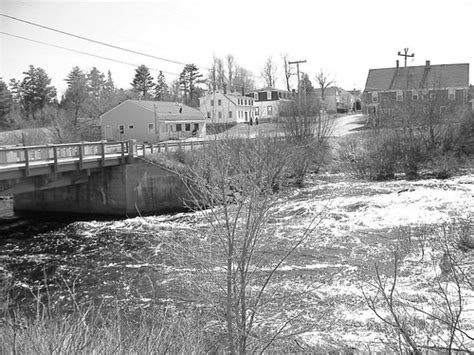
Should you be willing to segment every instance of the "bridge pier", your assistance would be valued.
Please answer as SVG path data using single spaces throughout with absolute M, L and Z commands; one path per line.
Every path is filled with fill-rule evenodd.
M 141 159 L 135 159 L 132 163 L 128 164 L 106 167 L 96 172 L 91 172 L 86 182 L 68 186 L 64 186 L 30 192 L 14 194 L 14 211 L 19 214 L 32 213 L 70 213 L 104 215 L 125 216 L 134 216 L 140 214 L 152 214 L 182 209 L 186 206 L 184 202 L 189 196 L 187 190 L 180 177 L 175 173 L 154 164 Z

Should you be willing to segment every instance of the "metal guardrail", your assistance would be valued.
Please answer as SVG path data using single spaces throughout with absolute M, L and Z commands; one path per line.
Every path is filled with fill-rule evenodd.
M 25 175 L 28 176 L 32 163 L 36 165 L 47 165 L 52 164 L 54 172 L 57 172 L 59 163 L 66 161 L 77 162 L 80 170 L 85 160 L 102 160 L 104 163 L 108 156 L 115 156 L 120 155 L 125 162 L 125 158 L 132 154 L 134 150 L 134 141 L 127 141 L 113 142 L 102 141 L 98 142 L 87 142 L 49 145 L 27 146 L 0 147 L 0 174 L 2 168 L 15 167 L 25 169 Z

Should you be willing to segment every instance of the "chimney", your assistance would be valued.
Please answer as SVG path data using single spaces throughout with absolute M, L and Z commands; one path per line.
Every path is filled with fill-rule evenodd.
M 224 96 L 227 92 L 227 84 L 225 83 L 223 83 L 223 90 Z
M 396 67 L 398 70 L 399 66 L 399 61 L 397 58 L 396 63 Z
M 429 68 L 430 68 L 430 60 L 426 60 L 426 67 Z

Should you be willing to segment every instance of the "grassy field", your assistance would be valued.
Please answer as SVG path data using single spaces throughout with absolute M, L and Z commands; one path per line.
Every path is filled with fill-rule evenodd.
M 474 250 L 457 248 L 461 239 L 472 237 L 472 213 L 474 205 L 474 174 L 467 174 L 445 180 L 398 181 L 371 183 L 347 180 L 343 175 L 333 174 L 314 175 L 309 178 L 305 188 L 285 190 L 265 230 L 272 237 L 268 243 L 268 256 L 280 254 L 315 219 L 317 225 L 310 236 L 280 268 L 271 287 L 271 298 L 259 320 L 261 329 L 270 329 L 295 316 L 292 328 L 305 330 L 297 337 L 313 350 L 387 350 L 392 341 L 383 322 L 370 310 L 363 295 L 374 295 L 375 264 L 388 280 L 393 276 L 394 250 L 400 255 L 397 295 L 429 310 L 439 304 L 438 294 L 434 292 L 443 273 L 440 263 L 444 255 L 440 237 L 447 234 L 458 262 L 470 283 L 474 283 Z M 105 222 L 77 222 L 59 230 L 24 240 L 1 240 L 0 269 L 2 280 L 3 301 L 3 307 L 21 308 L 33 315 L 38 300 L 46 297 L 51 307 L 68 311 L 76 304 L 92 303 L 103 308 L 120 306 L 131 311 L 155 308 L 188 311 L 206 307 L 206 299 L 195 293 L 190 285 L 197 280 L 204 282 L 198 266 L 179 258 L 176 242 L 184 239 L 197 246 L 206 231 L 203 216 L 197 213 L 183 213 L 174 215 L 138 218 Z M 469 337 L 474 337 L 474 289 L 463 286 L 460 324 L 467 335 L 463 341 L 472 349 L 474 344 Z M 421 342 L 426 334 L 426 326 L 419 322 L 418 336 Z M 2 333 L 8 335 L 8 328 L 2 327 Z M 257 272 L 266 272 L 263 265 Z M 449 280 L 444 283 L 451 290 Z

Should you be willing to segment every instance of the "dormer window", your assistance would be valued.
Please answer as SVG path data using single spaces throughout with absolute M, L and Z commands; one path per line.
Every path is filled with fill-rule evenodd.
M 271 100 L 272 96 L 272 95 L 271 91 L 267 91 L 267 100 Z
M 253 96 L 254 94 L 254 99 L 257 100 L 258 100 L 258 93 L 254 93 Z

